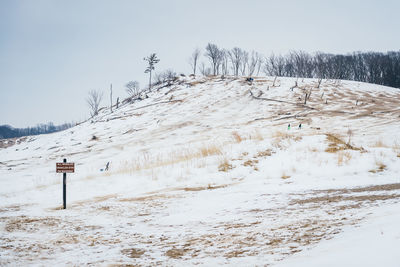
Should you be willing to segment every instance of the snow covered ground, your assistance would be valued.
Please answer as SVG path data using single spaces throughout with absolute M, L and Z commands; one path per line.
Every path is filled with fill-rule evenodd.
M 294 78 L 259 77 L 249 84 L 244 78 L 204 78 L 181 77 L 169 86 L 155 88 L 144 100 L 126 103 L 112 113 L 104 108 L 97 117 L 65 131 L 54 134 L 30 137 L 0 151 L 0 265 L 125 265 L 129 264 L 181 266 L 194 265 L 266 265 L 299 266 L 303 265 L 360 266 L 370 265 L 399 266 L 400 259 L 399 218 L 397 213 L 400 203 L 400 93 L 398 89 L 357 82 L 324 80 L 318 88 L 318 80 L 298 78 L 296 87 Z M 55 162 L 61 162 L 63 158 L 75 163 L 75 173 L 67 175 L 67 210 L 62 210 L 62 175 L 55 173 Z M 110 171 L 101 171 L 109 161 Z

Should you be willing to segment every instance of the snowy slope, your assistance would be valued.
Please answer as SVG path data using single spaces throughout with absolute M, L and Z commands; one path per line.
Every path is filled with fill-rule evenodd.
M 144 100 L 127 103 L 112 113 L 104 108 L 97 117 L 65 131 L 48 135 L 30 137 L 18 144 L 0 150 L 0 221 L 1 235 L 0 264 L 104 264 L 184 265 L 191 264 L 221 265 L 258 265 L 288 262 L 296 266 L 296 259 L 291 256 L 300 252 L 298 259 L 303 263 L 302 252 L 315 250 L 328 239 L 344 236 L 356 226 L 368 221 L 369 215 L 389 205 L 398 206 L 400 194 L 400 90 L 392 88 L 349 81 L 323 80 L 319 88 L 316 79 L 298 79 L 286 78 L 260 77 L 249 83 L 243 78 L 181 77 L 171 85 L 155 88 Z M 76 173 L 68 175 L 68 210 L 62 210 L 61 183 L 62 175 L 55 173 L 55 164 L 64 158 L 76 164 Z M 388 245 L 400 245 L 399 239 L 389 239 Z M 386 266 L 395 266 L 399 259 L 395 257 Z M 110 171 L 101 171 L 110 161 Z M 305 94 L 310 97 L 304 105 Z

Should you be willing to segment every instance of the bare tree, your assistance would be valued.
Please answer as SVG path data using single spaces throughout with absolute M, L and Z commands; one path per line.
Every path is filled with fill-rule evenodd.
M 145 73 L 149 73 L 149 92 L 151 89 L 151 75 L 153 70 L 155 69 L 154 66 L 156 64 L 160 61 L 157 57 L 156 53 L 152 53 L 152 54 L 143 60 L 147 61 L 148 65 L 145 71 Z
M 271 56 L 265 60 L 264 65 L 264 73 L 265 71 L 266 75 L 277 76 L 283 76 L 284 72 L 285 64 L 285 58 L 282 56 L 281 55 L 277 56 L 273 55 L 275 54 L 271 54 Z
M 222 48 L 220 52 L 221 54 L 221 74 L 224 75 L 228 75 L 229 73 L 228 68 L 229 52 L 227 50 L 223 49 Z
M 158 85 L 163 83 L 166 82 L 167 82 L 169 86 L 175 79 L 176 81 L 177 76 L 176 72 L 175 72 L 171 69 L 167 69 L 167 70 L 160 72 L 156 73 L 155 76 L 154 80 L 154 84 Z
M 201 62 L 200 67 L 200 71 L 202 75 L 207 76 L 211 74 L 211 69 L 206 67 L 206 66 L 204 62 Z
M 243 50 L 242 53 L 242 61 L 240 69 L 241 71 L 241 75 L 244 76 L 246 71 L 247 65 L 248 67 L 249 54 L 248 52 Z
M 201 53 L 201 50 L 198 48 L 196 48 L 189 59 L 189 63 L 193 70 L 193 74 L 196 75 L 197 63 Z
M 90 112 L 92 117 L 98 115 L 99 106 L 103 96 L 103 94 L 101 91 L 97 90 L 91 90 L 88 94 L 88 96 L 86 100 L 88 105 L 90 109 Z
M 221 52 L 219 48 L 214 44 L 208 43 L 208 44 L 206 47 L 206 51 L 205 56 L 209 58 L 211 65 L 212 65 L 213 75 L 217 75 L 219 70 L 219 67 L 221 63 Z
M 237 47 L 234 47 L 233 49 L 229 51 L 229 56 L 232 66 L 233 74 L 234 76 L 238 76 L 239 74 L 239 69 L 242 63 L 242 61 L 243 53 L 241 49 Z
M 139 82 L 135 81 L 130 81 L 124 86 L 126 87 L 126 91 L 129 95 L 131 99 L 131 100 L 139 96 L 140 90 Z
M 262 57 L 261 56 L 258 52 L 252 51 L 251 54 L 250 60 L 248 66 L 248 75 L 251 76 L 253 75 L 257 68 L 258 68 L 258 73 L 261 66 Z

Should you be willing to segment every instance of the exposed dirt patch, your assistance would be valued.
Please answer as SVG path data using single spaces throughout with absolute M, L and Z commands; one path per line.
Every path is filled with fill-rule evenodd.
M 7 222 L 5 228 L 6 231 L 11 232 L 20 231 L 31 232 L 35 232 L 45 227 L 53 227 L 57 226 L 60 222 L 60 219 L 52 217 L 31 217 L 22 216 L 18 217 L 11 217 Z
M 362 187 L 350 188 L 333 189 L 323 190 L 316 190 L 313 192 L 318 193 L 335 193 L 339 194 L 339 193 L 343 194 L 348 193 L 372 192 L 379 191 L 387 191 L 400 190 L 400 183 L 391 183 L 393 184 L 374 185 Z
M 165 254 L 167 256 L 171 258 L 178 259 L 185 255 L 189 250 L 190 249 L 185 249 L 171 248 L 173 249 L 169 249 Z
M 223 172 L 227 172 L 233 169 L 234 168 L 233 165 L 230 164 L 230 163 L 226 161 L 222 163 L 218 166 L 218 170 Z
M 164 199 L 171 198 L 175 197 L 173 195 L 161 194 L 154 194 L 153 195 L 143 196 L 141 197 L 125 198 L 118 199 L 118 201 L 123 202 L 142 201 L 150 201 L 158 199 Z
M 0 213 L 14 211 L 20 211 L 21 207 L 20 205 L 12 205 L 8 206 L 0 207 Z
M 275 153 L 270 149 L 266 149 L 266 150 L 258 152 L 256 156 L 257 157 L 268 157 L 272 155 L 272 153 Z
M 128 249 L 125 249 L 121 250 L 122 254 L 123 254 L 131 258 L 140 258 L 145 252 L 145 250 L 136 248 L 132 248 Z
M 374 195 L 352 196 L 345 196 L 341 195 L 335 196 L 326 196 L 316 197 L 304 199 L 293 200 L 291 203 L 292 205 L 297 204 L 304 204 L 313 203 L 315 204 L 323 202 L 329 202 L 327 203 L 338 202 L 348 201 L 363 202 L 368 201 L 373 202 L 379 200 L 386 200 L 400 198 L 400 194 L 393 194 L 389 195 Z

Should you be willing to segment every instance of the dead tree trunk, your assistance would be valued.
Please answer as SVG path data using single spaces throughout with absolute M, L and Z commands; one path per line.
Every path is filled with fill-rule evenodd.
M 317 88 L 319 89 L 322 82 L 322 78 L 320 79 L 318 79 L 318 84 Z

